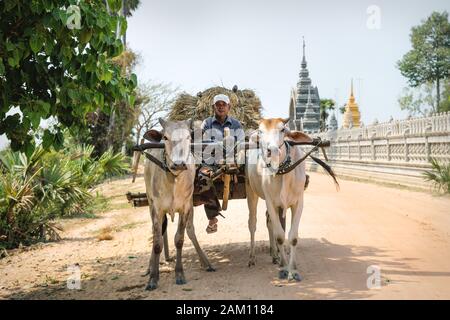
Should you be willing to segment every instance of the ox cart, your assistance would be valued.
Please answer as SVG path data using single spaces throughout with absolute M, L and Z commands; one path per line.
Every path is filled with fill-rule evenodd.
M 210 174 L 218 199 L 222 201 L 221 207 L 224 211 L 227 209 L 229 200 L 240 199 L 246 199 L 246 182 L 245 163 L 230 163 L 214 163 L 213 167 L 214 169 Z M 334 174 L 329 166 L 320 159 L 312 155 L 319 150 L 322 150 L 323 156 L 327 160 L 325 148 L 330 146 L 330 142 L 319 138 L 315 138 L 310 142 L 305 142 L 285 141 L 291 146 L 304 146 L 309 148 L 302 158 L 294 162 L 284 164 L 275 174 L 284 174 L 290 172 L 298 165 L 309 157 L 324 168 L 334 178 Z M 244 142 L 240 144 L 235 144 L 231 151 L 226 148 L 223 142 L 211 141 L 195 141 L 191 142 L 191 149 L 194 154 L 199 150 L 203 151 L 206 147 L 213 148 L 218 148 L 223 151 L 223 155 L 228 155 L 233 152 L 232 158 L 237 159 L 239 150 L 244 152 L 244 159 L 247 161 L 246 153 L 248 149 L 261 147 L 256 143 L 250 142 L 247 135 Z M 134 158 L 133 177 L 133 183 L 136 176 L 140 155 L 144 155 L 148 160 L 153 162 L 164 171 L 168 170 L 166 164 L 146 151 L 153 149 L 164 149 L 164 142 L 151 141 L 147 141 L 143 140 L 140 145 L 136 145 L 133 149 L 135 154 Z M 129 203 L 136 207 L 148 206 L 148 202 L 146 193 L 134 193 L 128 192 L 126 196 Z M 194 206 L 202 204 L 199 194 L 194 191 L 193 200 Z M 227 156 L 222 158 L 231 159 Z M 196 185 L 198 175 L 196 175 Z

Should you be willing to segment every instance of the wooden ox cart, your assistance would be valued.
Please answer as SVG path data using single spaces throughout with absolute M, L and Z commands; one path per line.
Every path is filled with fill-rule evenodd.
M 222 210 L 226 210 L 228 205 L 229 200 L 246 198 L 245 173 L 245 164 L 239 164 L 235 163 L 229 164 L 219 164 L 214 165 L 216 169 L 210 174 L 216 191 L 217 196 L 222 202 Z M 329 166 L 324 162 L 312 155 L 321 148 L 325 159 L 327 159 L 324 147 L 329 147 L 330 142 L 315 137 L 312 142 L 301 142 L 287 141 L 288 145 L 295 146 L 299 145 L 311 147 L 302 158 L 295 162 L 287 164 L 278 170 L 277 174 L 284 174 L 290 172 L 298 165 L 309 157 L 323 167 L 334 178 L 334 174 Z M 164 142 L 149 142 L 143 143 L 134 147 L 135 155 L 135 165 L 133 169 L 134 173 L 133 182 L 137 171 L 137 166 L 139 162 L 139 156 L 143 154 L 163 170 L 166 170 L 166 164 L 145 151 L 149 149 L 164 149 Z M 126 196 L 129 202 L 135 207 L 148 206 L 147 196 L 146 193 L 134 193 L 128 192 Z M 206 146 L 213 147 L 218 146 L 226 153 L 222 143 L 223 142 L 205 141 L 199 142 L 191 142 L 191 150 L 203 150 Z M 250 148 L 258 148 L 258 144 L 248 142 L 248 137 L 242 146 L 237 145 L 233 148 L 235 160 L 239 149 L 245 152 Z M 194 206 L 200 202 L 196 199 L 199 195 L 194 192 Z

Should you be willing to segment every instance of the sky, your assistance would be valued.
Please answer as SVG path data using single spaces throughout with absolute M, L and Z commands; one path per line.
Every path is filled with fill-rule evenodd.
M 411 27 L 419 24 L 434 11 L 450 11 L 450 0 L 402 0 L 390 1 L 342 0 L 338 1 L 309 0 L 141 0 L 141 5 L 128 21 L 127 41 L 130 48 L 140 55 L 141 59 L 136 71 L 140 83 L 149 81 L 169 83 L 193 95 L 212 86 L 223 85 L 229 88 L 236 84 L 241 89 L 253 89 L 262 100 L 264 117 L 288 117 L 290 89 L 296 86 L 302 54 L 302 36 L 306 42 L 306 58 L 313 85 L 318 86 L 320 97 L 334 99 L 340 107 L 345 104 L 349 96 L 351 79 L 354 79 L 355 96 L 360 107 L 361 119 L 366 125 L 376 120 L 383 121 L 406 118 L 407 113 L 399 108 L 397 100 L 407 83 L 396 67 L 396 63 L 411 47 L 409 38 Z M 0 135 L 0 147 L 5 145 L 5 138 Z M 339 126 L 342 122 L 342 116 L 337 113 Z
M 161 0 L 144 0 L 139 8 L 129 20 L 127 38 L 130 47 L 141 55 L 141 62 L 136 71 L 140 80 L 170 83 L 191 94 L 216 85 L 223 85 L 230 88 L 235 84 L 240 88 L 253 89 L 261 99 L 265 117 L 288 117 L 290 89 L 296 86 L 301 60 L 303 35 L 306 42 L 306 56 L 313 85 L 318 86 L 320 97 L 335 99 L 340 107 L 345 104 L 349 96 L 351 79 L 354 79 L 355 96 L 360 107 L 362 121 L 368 125 L 376 119 L 387 122 L 391 116 L 398 120 L 408 115 L 398 107 L 397 99 L 407 84 L 396 67 L 396 63 L 411 48 L 409 38 L 411 27 L 419 24 L 434 11 L 450 11 L 450 1 L 429 0 L 425 1 L 379 1 L 269 0 L 193 0 L 189 1 Z

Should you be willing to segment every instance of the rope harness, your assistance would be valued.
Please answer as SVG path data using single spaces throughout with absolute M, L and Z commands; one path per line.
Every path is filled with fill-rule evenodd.
M 315 144 L 312 144 L 313 148 L 309 151 L 302 157 L 298 160 L 293 163 L 292 162 L 291 154 L 290 153 L 291 149 L 291 145 L 288 141 L 284 141 L 280 148 L 284 145 L 286 148 L 286 156 L 282 162 L 278 167 L 276 175 L 283 175 L 288 173 L 295 169 L 299 164 L 306 160 L 309 155 L 314 161 L 314 157 L 310 155 L 319 149 L 320 145 L 323 142 L 319 139 L 317 139 Z M 262 149 L 261 147 L 259 154 L 263 159 L 267 168 L 271 168 L 273 166 L 267 162 L 263 155 Z M 259 149 L 259 142 L 258 147 Z
M 309 157 L 315 162 L 324 168 L 330 175 L 333 179 L 338 189 L 339 187 L 335 174 L 330 166 L 320 159 L 311 154 L 315 152 L 320 148 L 330 145 L 328 141 L 324 142 L 319 138 L 314 138 L 312 142 L 302 143 L 298 143 L 290 141 L 284 141 L 283 144 L 286 148 L 286 157 L 279 166 L 275 175 L 283 175 L 288 173 L 295 169 L 298 165 L 304 161 Z M 163 144 L 152 142 L 136 146 L 132 149 L 135 151 L 139 151 L 145 154 L 146 158 L 151 161 L 164 171 L 169 172 L 176 177 L 180 173 L 176 174 L 167 164 L 167 155 Z M 313 147 L 307 152 L 301 158 L 294 162 L 292 160 L 290 153 L 292 145 L 312 145 Z M 146 149 L 150 149 L 153 148 L 163 148 L 163 159 L 162 161 L 149 153 L 145 152 Z M 226 172 L 226 167 L 222 167 L 212 174 L 213 177 L 217 177 Z M 267 167 L 270 168 L 271 164 L 264 160 Z M 238 142 L 233 149 L 235 150 L 239 144 Z M 181 171 L 186 169 L 179 169 L 175 171 Z M 257 148 L 259 148 L 259 142 L 257 142 Z M 260 151 L 259 155 L 263 156 Z
M 187 170 L 187 168 L 174 170 L 170 169 L 170 168 L 167 164 L 167 155 L 164 147 L 163 152 L 163 161 L 160 160 L 156 157 L 147 152 L 143 151 L 140 152 L 143 152 L 145 154 L 146 158 L 154 163 L 165 172 L 170 173 L 175 177 L 177 177 L 181 172 L 176 173 L 174 172 L 180 171 Z

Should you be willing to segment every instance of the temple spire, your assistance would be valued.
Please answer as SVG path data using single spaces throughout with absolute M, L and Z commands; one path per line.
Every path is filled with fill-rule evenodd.
M 360 127 L 360 114 L 359 107 L 355 100 L 353 86 L 353 78 L 351 81 L 351 91 L 349 99 L 345 107 L 345 111 L 343 121 L 343 127 L 345 128 Z
M 318 132 L 320 129 L 320 99 L 317 87 L 312 86 L 312 83 L 307 66 L 306 55 L 306 44 L 305 39 L 302 35 L 301 44 L 302 55 L 301 60 L 301 66 L 299 74 L 299 79 L 297 83 L 295 112 L 294 114 L 295 118 L 294 122 L 296 128 L 302 127 L 305 132 Z
M 302 37 L 303 39 L 303 61 L 305 61 L 306 60 L 305 55 L 305 43 L 304 36 Z
M 305 68 L 306 66 L 306 61 L 305 46 L 306 48 L 305 43 L 304 36 L 302 37 L 303 45 L 303 52 L 302 63 L 302 67 Z
M 353 89 L 353 78 L 351 78 L 351 96 L 354 96 Z

